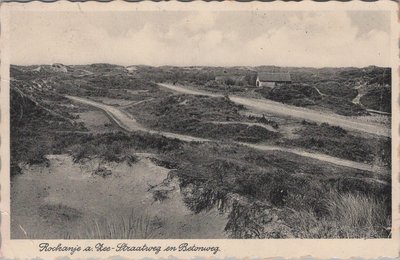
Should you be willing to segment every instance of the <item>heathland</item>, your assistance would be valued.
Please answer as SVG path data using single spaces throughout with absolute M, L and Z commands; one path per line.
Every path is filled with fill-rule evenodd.
M 105 64 L 67 66 L 63 65 L 11 66 L 11 188 L 12 238 L 305 238 L 382 238 L 391 236 L 391 157 L 390 118 L 391 76 L 390 69 L 371 66 L 364 68 L 282 68 L 269 66 L 253 67 L 179 67 L 121 66 Z M 273 87 L 256 87 L 256 74 L 263 71 L 290 72 L 293 82 Z M 250 105 L 247 101 L 258 102 L 258 107 Z M 220 81 L 216 75 L 224 75 Z

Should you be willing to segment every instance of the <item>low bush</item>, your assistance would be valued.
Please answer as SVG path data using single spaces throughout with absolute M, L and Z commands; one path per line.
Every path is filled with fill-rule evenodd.
M 310 106 L 328 109 L 338 114 L 347 116 L 368 115 L 367 111 L 362 106 L 352 103 L 352 99 L 357 95 L 357 90 L 355 90 L 349 86 L 338 87 L 340 83 L 331 83 L 320 83 L 315 85 L 311 84 L 300 84 L 296 83 L 277 86 L 272 89 L 267 89 L 265 88 L 257 90 L 264 98 L 296 106 L 305 107 Z M 324 90 L 321 96 L 317 89 L 315 88 L 320 86 Z
M 353 88 L 353 85 L 344 83 L 340 83 L 333 81 L 327 81 L 329 82 L 318 83 L 320 84 L 315 84 L 315 88 L 316 86 L 320 91 L 322 93 L 330 96 L 334 96 L 344 98 L 350 101 L 356 97 L 358 93 L 357 90 Z
M 264 93 L 265 98 L 284 103 L 292 103 L 293 100 L 304 99 L 316 100 L 320 99 L 320 95 L 317 90 L 313 87 L 309 85 L 305 84 L 286 84 L 279 86 L 275 87 L 269 91 Z
M 335 112 L 336 113 L 340 115 L 347 116 L 355 116 L 368 115 L 368 112 L 360 105 L 352 103 L 351 101 L 340 97 L 330 96 L 325 96 L 320 99 L 316 104 L 317 105 Z
M 170 197 L 168 195 L 169 191 L 167 190 L 156 190 L 152 192 L 154 201 L 162 202 Z
M 376 87 L 367 92 L 367 93 L 360 98 L 360 102 L 366 107 L 370 109 L 386 112 L 390 113 L 391 111 L 391 87 L 377 86 Z
M 179 164 L 175 173 L 179 179 L 184 201 L 189 208 L 196 213 L 209 210 L 215 207 L 228 213 L 228 222 L 225 229 L 232 238 L 275 238 L 296 237 L 311 238 L 315 237 L 328 238 L 363 237 L 384 237 L 388 234 L 384 227 L 390 212 L 390 185 L 366 177 L 363 172 L 346 170 L 338 176 L 339 169 L 333 169 L 322 166 L 315 166 L 306 161 L 301 161 L 280 156 L 273 153 L 267 154 L 241 147 L 237 147 L 230 149 L 210 144 L 204 144 L 197 149 L 190 146 L 183 146 L 184 150 L 179 155 Z M 346 216 L 336 221 L 337 216 L 333 214 L 333 204 L 328 204 L 336 199 L 346 205 L 353 199 L 354 204 L 360 203 L 364 208 L 368 203 L 373 206 L 375 211 L 385 211 L 380 220 L 376 213 L 372 222 L 377 221 L 382 224 L 373 231 L 372 224 L 368 227 L 360 225 L 339 229 L 342 224 L 351 225 L 344 223 Z M 349 194 L 351 199 L 331 197 L 331 192 L 338 194 Z M 298 217 L 309 216 L 311 220 L 300 223 Z M 343 132 L 339 129 L 329 128 L 327 132 L 336 131 Z M 341 206 L 342 214 L 346 214 L 345 206 Z M 347 214 L 356 214 L 349 211 Z M 207 153 L 201 152 L 207 149 Z
M 313 211 L 302 210 L 292 212 L 287 222 L 291 227 L 296 237 L 303 238 L 388 238 L 391 234 L 391 218 L 385 202 L 374 197 L 359 194 L 349 193 L 340 194 L 331 190 L 324 201 L 327 213 L 327 215 L 321 218 L 316 215 Z
M 107 161 L 116 162 L 127 160 L 132 163 L 133 158 L 129 151 L 131 149 L 142 151 L 154 151 L 163 152 L 177 149 L 181 146 L 182 142 L 176 139 L 171 139 L 164 137 L 141 132 L 134 133 L 115 132 L 111 133 L 105 133 L 93 135 L 77 135 L 74 133 L 68 133 L 59 136 L 57 143 L 54 144 L 54 149 L 60 149 L 61 146 L 64 151 L 68 151 L 73 155 L 75 163 L 87 158 L 92 158 L 94 157 L 101 158 Z
M 228 217 L 228 221 L 225 227 L 225 231 L 233 238 L 240 239 L 244 239 L 259 238 L 257 239 L 267 238 L 264 226 L 266 224 L 272 220 L 271 216 L 268 214 L 269 212 L 266 208 L 260 205 L 255 204 L 251 205 L 243 205 L 236 201 L 235 201 L 232 206 L 231 210 Z
M 388 149 L 388 145 L 379 138 L 366 138 L 349 133 L 347 130 L 337 126 L 332 126 L 326 123 L 320 125 L 313 123 L 309 123 L 303 120 L 302 125 L 304 127 L 296 132 L 299 136 L 298 138 L 287 140 L 283 140 L 284 144 L 303 148 L 321 152 L 330 155 L 354 161 L 363 162 L 373 162 L 378 156 L 386 165 L 389 160 L 390 161 Z

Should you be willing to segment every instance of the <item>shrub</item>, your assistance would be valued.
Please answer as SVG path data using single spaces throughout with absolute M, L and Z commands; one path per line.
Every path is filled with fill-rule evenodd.
M 327 82 L 316 84 L 316 87 L 323 93 L 330 96 L 335 96 L 344 98 L 350 100 L 354 99 L 357 95 L 358 94 L 357 90 L 353 88 L 353 85 L 346 84 L 344 83 L 339 83 L 334 81 L 330 81 L 328 82 Z
M 391 113 L 391 88 L 389 87 L 377 86 L 368 92 L 360 98 L 360 102 L 365 106 L 368 108 L 380 111 L 387 112 Z
M 28 153 L 26 160 L 28 163 L 29 164 L 41 164 L 43 163 L 48 164 L 49 161 L 48 160 L 45 156 L 46 156 L 47 148 L 46 146 L 39 144 L 38 144 L 36 148 L 31 149 L 31 151 L 32 152 Z
M 387 148 L 387 143 L 379 141 L 378 139 L 366 138 L 349 133 L 347 130 L 337 126 L 332 126 L 326 123 L 319 125 L 315 123 L 309 123 L 304 120 L 302 122 L 303 128 L 298 131 L 299 137 L 295 139 L 288 140 L 284 140 L 284 143 L 308 149 L 319 151 L 326 154 L 350 160 L 361 162 L 372 162 L 376 156 L 380 156 L 382 161 L 383 161 L 387 164 L 389 153 Z M 379 151 L 376 148 L 378 145 Z
M 234 200 L 231 211 L 228 216 L 228 221 L 225 227 L 225 231 L 229 233 L 232 238 L 240 239 L 259 238 L 265 238 L 264 224 L 268 221 L 270 216 L 264 214 L 264 208 L 259 205 L 252 205 L 254 206 L 246 205 L 242 205 Z
M 377 199 L 373 197 L 364 195 L 347 193 L 341 194 L 331 191 L 324 202 L 328 213 L 327 217 L 318 218 L 315 213 L 306 209 L 298 212 L 294 212 L 291 218 L 291 225 L 295 233 L 296 237 L 305 238 L 363 238 L 386 237 L 390 236 L 390 231 L 391 223 L 390 214 L 384 201 Z
M 169 198 L 168 196 L 168 192 L 170 191 L 166 190 L 154 190 L 153 193 L 153 197 L 154 201 L 157 201 L 162 202 L 167 199 Z
M 126 155 L 126 160 L 128 165 L 131 166 L 136 163 L 140 161 L 138 160 L 140 160 L 138 156 L 134 155 L 128 155 L 127 157 Z

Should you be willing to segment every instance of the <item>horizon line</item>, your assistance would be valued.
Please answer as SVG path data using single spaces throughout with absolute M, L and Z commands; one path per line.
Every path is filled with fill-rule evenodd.
M 220 67 L 224 68 L 247 67 L 251 68 L 264 67 L 292 68 L 312 68 L 316 69 L 333 68 L 357 68 L 359 69 L 371 67 L 387 68 L 391 68 L 391 66 L 384 66 L 372 64 L 363 66 L 346 65 L 344 66 L 325 66 L 317 67 L 319 66 L 313 67 L 307 66 L 275 65 L 266 65 L 268 64 L 262 65 L 173 65 L 169 64 L 159 65 L 135 64 L 125 65 L 114 63 L 100 62 L 80 64 L 70 64 L 58 62 L 52 63 L 46 63 L 38 64 L 40 63 L 30 64 L 17 64 L 9 63 L 10 67 L 13 66 L 51 66 L 55 64 L 60 64 L 66 66 L 80 66 L 101 65 L 99 64 L 108 65 L 119 66 L 123 67 L 140 66 L 153 67 L 157 68 L 162 67 L 175 67 L 179 68 L 190 67 L 204 67 L 216 68 Z

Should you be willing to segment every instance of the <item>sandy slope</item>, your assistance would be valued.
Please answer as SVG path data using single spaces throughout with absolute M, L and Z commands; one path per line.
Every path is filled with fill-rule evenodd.
M 149 187 L 158 187 L 167 177 L 169 170 L 155 165 L 151 161 L 148 155 L 136 154 L 141 158 L 140 161 L 130 166 L 126 163 L 101 163 L 113 172 L 110 176 L 104 177 L 93 175 L 94 170 L 98 167 L 99 161 L 95 159 L 82 163 L 74 163 L 69 155 L 49 155 L 49 168 L 43 165 L 23 166 L 23 174 L 15 176 L 12 184 L 11 195 L 12 219 L 11 224 L 12 238 L 89 238 L 95 228 L 95 219 L 104 229 L 108 226 L 101 223 L 121 223 L 122 218 L 127 219 L 132 213 L 137 219 L 142 218 L 151 222 L 150 238 L 225 238 L 224 228 L 226 223 L 226 217 L 214 211 L 197 214 L 192 213 L 183 202 L 178 183 L 174 180 L 162 188 L 169 189 L 168 198 L 161 202 L 154 200 L 152 191 Z M 138 230 L 136 237 L 141 238 L 144 234 Z

